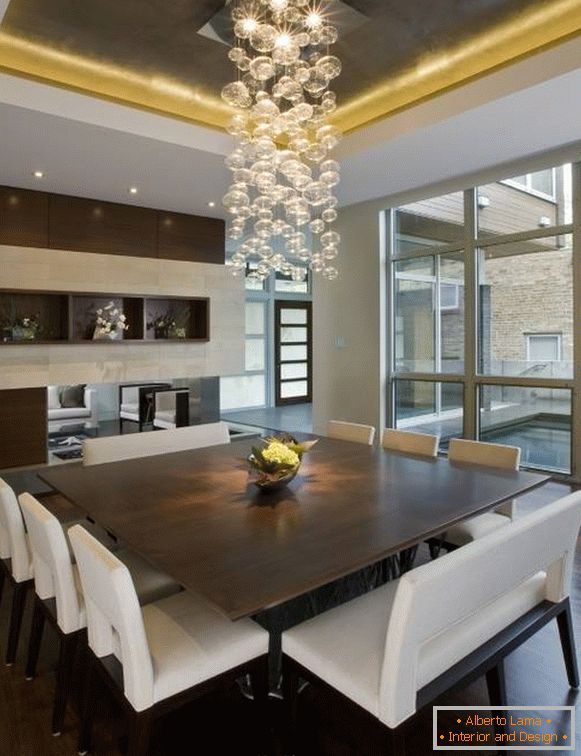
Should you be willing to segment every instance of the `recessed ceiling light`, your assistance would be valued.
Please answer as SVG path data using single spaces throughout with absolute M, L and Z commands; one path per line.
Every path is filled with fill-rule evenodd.
M 129 193 L 132 194 L 137 194 L 138 192 L 138 188 L 134 186 L 133 186 L 129 188 Z
M 33 176 L 37 178 L 43 178 L 44 176 L 44 175 L 43 171 L 37 170 L 33 172 Z
M 214 201 L 210 201 L 207 203 L 209 208 L 210 206 L 211 208 L 215 207 L 215 203 Z

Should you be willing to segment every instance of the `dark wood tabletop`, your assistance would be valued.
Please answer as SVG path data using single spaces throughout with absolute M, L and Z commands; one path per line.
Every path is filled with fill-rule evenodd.
M 398 454 L 353 443 L 323 438 L 305 458 L 298 476 L 284 491 L 264 495 L 250 482 L 244 461 L 253 442 L 237 441 L 232 444 L 94 466 L 59 466 L 41 473 L 42 479 L 161 570 L 189 589 L 203 595 L 234 620 L 284 602 L 445 531 L 452 524 L 490 509 L 507 499 L 541 485 L 550 478 L 544 475 L 449 463 L 446 459 L 426 459 Z

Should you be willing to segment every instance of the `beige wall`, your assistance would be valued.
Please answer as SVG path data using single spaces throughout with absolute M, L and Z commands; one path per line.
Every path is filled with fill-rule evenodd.
M 328 281 L 316 275 L 313 288 L 313 340 L 314 346 L 313 423 L 315 432 L 325 433 L 327 420 L 334 419 L 380 425 L 384 414 L 381 383 L 384 336 L 384 325 L 380 316 L 383 284 L 385 277 L 384 263 L 380 258 L 380 234 L 379 211 L 384 205 L 379 201 L 342 208 L 337 229 L 342 235 L 341 257 L 337 260 L 340 276 L 336 281 Z M 344 347 L 337 346 L 336 339 L 344 339 Z
M 210 342 L 197 344 L 50 345 L 0 346 L 0 389 L 80 382 L 111 382 L 166 378 L 214 376 L 240 374 L 244 368 L 244 297 L 243 282 L 233 277 L 224 266 L 208 264 L 5 246 L 0 245 L 0 288 L 133 294 L 158 294 L 174 296 L 206 296 L 210 298 Z

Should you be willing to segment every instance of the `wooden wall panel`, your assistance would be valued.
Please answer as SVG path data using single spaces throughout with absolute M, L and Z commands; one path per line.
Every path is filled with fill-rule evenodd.
M 41 192 L 0 186 L 0 243 L 19 246 L 42 247 L 48 247 L 48 194 Z
M 225 264 L 225 222 L 221 219 L 216 219 L 190 215 L 159 211 L 158 216 L 158 254 L 161 259 L 169 259 L 220 264 Z
M 0 434 L 0 470 L 21 466 L 41 464 L 45 464 L 47 460 L 47 393 L 46 388 L 27 388 L 0 391 L 0 426 L 3 430 Z
M 49 248 L 108 254 L 144 257 L 157 257 L 157 214 L 155 210 L 145 208 L 61 195 L 51 195 L 49 202 Z

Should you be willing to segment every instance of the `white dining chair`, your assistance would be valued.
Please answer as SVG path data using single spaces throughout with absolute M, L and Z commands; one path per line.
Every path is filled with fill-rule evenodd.
M 165 430 L 150 431 L 122 436 L 103 437 L 85 440 L 83 446 L 83 465 L 88 466 L 158 455 L 230 443 L 230 437 L 227 424 L 223 422 L 218 422 Z
M 171 429 L 189 426 L 189 406 L 190 392 L 188 388 L 155 391 L 153 395 L 153 427 L 160 429 Z
M 376 431 L 373 426 L 343 421 L 330 420 L 327 426 L 327 437 L 335 439 L 349 441 L 363 444 L 371 446 L 374 440 Z
M 15 492 L 4 480 L 0 477 L 0 559 L 1 563 L 0 578 L 0 600 L 1 600 L 5 581 L 8 580 L 12 588 L 12 604 L 5 660 L 7 665 L 12 665 L 15 661 L 20 634 L 27 592 L 32 585 L 33 567 L 23 520 Z
M 580 686 L 569 598 L 575 548 L 581 522 L 581 492 L 573 493 L 440 558 L 414 569 L 398 579 L 282 633 L 284 690 L 293 733 L 299 677 L 326 685 L 342 693 L 387 726 L 386 734 L 393 753 L 403 752 L 404 725 L 415 712 L 454 685 L 466 684 L 486 674 L 492 705 L 507 706 L 502 659 L 556 617 L 570 686 Z
M 520 461 L 521 450 L 517 447 L 478 441 L 462 439 L 451 439 L 449 444 L 448 459 L 450 463 L 470 464 L 508 470 L 518 470 Z M 443 538 L 443 546 L 449 550 L 455 547 L 461 546 L 507 524 L 516 517 L 516 503 L 513 499 L 497 507 L 494 511 L 485 513 L 459 523 L 448 529 Z
M 32 495 L 24 493 L 19 498 L 28 533 L 33 565 L 35 592 L 35 602 L 26 671 L 27 680 L 34 678 L 46 618 L 56 628 L 60 641 L 60 648 L 52 725 L 53 734 L 60 734 L 63 725 L 74 657 L 81 632 L 86 626 L 85 602 L 81 591 L 77 565 L 73 561 L 65 533 L 57 518 Z M 164 574 L 152 568 L 148 563 L 133 552 L 124 549 L 117 552 L 117 557 L 125 563 L 134 576 L 140 599 L 144 604 L 180 591 L 180 587 Z
M 385 429 L 382 436 L 382 447 L 387 450 L 399 452 L 407 454 L 430 457 L 437 457 L 440 436 L 425 433 L 399 430 L 400 429 Z
M 201 598 L 186 591 L 140 608 L 133 582 L 126 566 L 80 526 L 74 526 L 69 532 L 79 571 L 87 608 L 88 632 L 92 672 L 98 673 L 121 699 L 125 713 L 129 720 L 129 756 L 146 756 L 153 721 L 163 714 L 207 692 L 209 688 L 250 673 L 253 677 L 253 687 L 257 703 L 263 708 L 267 694 L 267 668 L 268 632 L 249 619 L 230 621 Z M 86 752 L 90 746 L 94 707 L 91 702 L 93 685 L 89 675 L 81 717 L 79 752 Z M 118 668 L 122 670 L 122 676 L 114 674 Z

